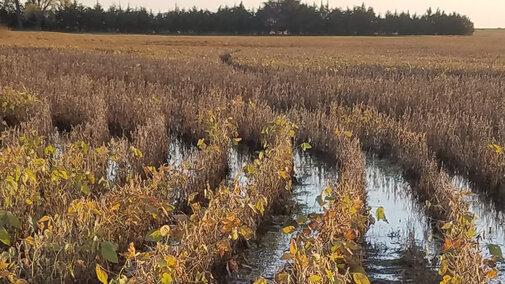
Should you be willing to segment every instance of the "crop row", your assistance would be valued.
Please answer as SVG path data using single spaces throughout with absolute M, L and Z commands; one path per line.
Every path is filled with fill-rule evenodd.
M 36 49 L 45 56 L 33 57 L 35 49 L 3 48 L 0 52 L 0 76 L 3 86 L 0 90 L 2 127 L 2 221 L 11 248 L 7 251 L 9 275 L 29 279 L 67 279 L 86 276 L 92 268 L 116 278 L 146 277 L 154 281 L 182 281 L 213 280 L 215 270 L 235 267 L 232 252 L 253 234 L 274 199 L 281 194 L 291 175 L 292 122 L 299 126 L 296 142 L 310 142 L 316 150 L 336 158 L 339 175 L 338 183 L 329 187 L 321 197 L 324 214 L 310 216 L 298 225 L 305 230 L 293 236 L 290 254 L 285 256 L 291 263 L 289 277 L 280 273 L 277 280 L 325 282 L 361 277 L 359 244 L 368 224 L 362 148 L 389 155 L 402 166 L 432 218 L 437 221 L 445 242 L 440 274 L 447 279 L 484 282 L 497 271 L 482 258 L 475 240 L 474 216 L 468 212 L 468 204 L 451 184 L 440 162 L 496 189 L 501 188 L 505 157 L 500 145 L 505 142 L 499 94 L 502 90 L 500 74 L 446 73 L 430 70 L 385 69 L 377 66 L 347 67 L 334 72 L 307 70 L 232 67 L 199 62 L 164 61 L 131 56 Z M 229 189 L 219 185 L 225 174 L 228 149 L 238 136 L 257 148 L 265 148 L 255 164 L 245 169 L 250 178 L 250 184 Z M 165 166 L 170 131 L 188 137 L 201 148 L 197 158 L 182 171 Z M 261 142 L 262 128 L 278 115 L 287 115 L 268 127 L 274 135 Z M 469 103 L 482 88 L 490 90 L 478 105 Z M 137 250 L 146 242 L 151 242 L 150 250 Z M 129 251 L 116 262 L 117 251 Z M 68 246 L 64 245 L 70 237 L 76 241 Z M 426 97 L 419 94 L 428 87 Z M 439 88 L 447 90 L 440 96 Z

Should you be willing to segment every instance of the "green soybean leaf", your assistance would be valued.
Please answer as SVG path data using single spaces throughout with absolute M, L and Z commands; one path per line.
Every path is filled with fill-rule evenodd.
M 152 230 L 148 232 L 145 238 L 146 241 L 157 242 L 161 241 L 163 238 L 163 237 L 160 230 Z
M 110 262 L 114 263 L 118 263 L 117 248 L 118 247 L 114 244 L 108 241 L 105 241 L 101 243 L 101 253 L 102 257 L 103 257 Z
M 5 245 L 10 246 L 10 239 L 9 235 L 7 231 L 4 227 L 1 227 L 0 230 L 0 241 L 5 244 Z
M 13 227 L 18 228 L 18 229 L 22 227 L 21 226 L 20 220 L 11 213 L 9 212 L 7 212 L 6 215 L 8 224 Z
M 489 251 L 492 256 L 501 259 L 503 259 L 503 255 L 500 246 L 493 244 L 488 244 L 487 246 Z
M 80 189 L 80 191 L 86 195 L 87 196 L 89 196 L 91 193 L 91 191 L 88 185 L 84 184 L 81 184 Z

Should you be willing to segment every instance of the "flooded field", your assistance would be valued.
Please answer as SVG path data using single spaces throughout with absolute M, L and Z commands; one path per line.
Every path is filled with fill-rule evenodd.
M 367 156 L 367 175 L 368 203 L 371 208 L 371 213 L 375 215 L 378 208 L 383 208 L 387 220 L 378 220 L 371 225 L 365 237 L 366 253 L 364 263 L 372 283 L 401 283 L 405 282 L 420 283 L 432 283 L 436 278 L 437 255 L 440 251 L 440 244 L 432 237 L 432 228 L 426 215 L 414 196 L 411 187 L 402 177 L 400 169 L 372 156 Z M 286 262 L 281 260 L 282 255 L 289 250 L 290 235 L 284 234 L 282 228 L 293 223 L 296 218 L 313 213 L 321 213 L 322 209 L 317 202 L 317 198 L 330 182 L 335 183 L 339 175 L 334 167 L 298 150 L 294 155 L 295 175 L 297 182 L 293 189 L 292 199 L 295 209 L 288 215 L 273 215 L 261 228 L 257 241 L 250 243 L 251 247 L 244 251 L 243 259 L 246 263 L 238 272 L 227 279 L 227 283 L 250 283 L 261 276 L 272 282 L 275 274 L 285 268 Z M 241 161 L 247 160 L 247 153 L 234 151 L 230 155 L 230 169 L 236 169 L 229 174 L 236 177 Z
M 363 265 L 372 283 L 434 283 L 439 279 L 437 273 L 442 246 L 440 237 L 434 236 L 433 228 L 429 218 L 425 213 L 425 205 L 419 202 L 412 187 L 402 175 L 402 169 L 373 155 L 366 155 L 367 204 L 375 221 L 371 223 L 364 239 Z M 322 209 L 316 199 L 328 185 L 337 183 L 338 173 L 334 166 L 315 157 L 309 153 L 298 150 L 293 155 L 295 181 L 290 199 L 285 209 L 268 217 L 260 227 L 257 233 L 257 239 L 249 242 L 247 247 L 240 254 L 239 271 L 224 278 L 226 283 L 251 283 L 261 276 L 272 282 L 276 274 L 288 268 L 286 261 L 281 260 L 282 255 L 289 250 L 290 234 L 283 234 L 282 228 L 294 224 L 296 219 L 302 216 L 322 213 Z M 470 191 L 469 199 L 472 211 L 478 218 L 475 224 L 478 231 L 478 239 L 481 243 L 483 252 L 490 257 L 488 245 L 496 246 L 505 251 L 505 214 L 474 191 L 470 182 L 459 176 L 453 176 L 452 181 L 457 188 Z M 242 170 L 245 165 L 252 162 L 256 153 L 245 145 L 239 144 L 228 151 L 228 171 L 226 177 L 226 185 L 232 187 L 236 181 L 241 185 L 247 185 L 248 179 Z M 198 148 L 174 136 L 169 146 L 168 165 L 184 169 L 183 163 L 193 163 L 198 154 Z M 498 263 L 499 277 L 494 283 L 505 280 L 505 265 Z M 110 163 L 107 175 L 114 176 L 117 168 L 117 163 Z
M 452 179 L 453 184 L 459 189 L 465 190 L 469 192 L 468 198 L 470 205 L 470 211 L 474 213 L 477 218 L 475 222 L 477 233 L 477 238 L 481 245 L 481 250 L 486 257 L 491 257 L 490 251 L 499 249 L 500 253 L 505 252 L 505 213 L 502 208 L 498 209 L 496 203 L 493 203 L 480 192 L 478 192 L 472 184 L 468 180 L 456 174 Z M 497 263 L 497 267 L 499 271 L 498 278 L 492 281 L 494 283 L 505 283 L 505 263 L 502 261 Z
M 179 137 L 172 135 L 170 141 L 167 160 L 169 166 L 181 167 L 183 162 L 191 162 L 195 157 L 196 153 L 198 150 L 196 147 L 188 143 L 186 143 Z
M 371 224 L 365 238 L 367 245 L 367 255 L 365 261 L 365 269 L 369 274 L 369 278 L 375 283 L 433 283 L 436 279 L 434 270 L 438 262 L 437 256 L 440 252 L 440 243 L 433 236 L 433 229 L 423 208 L 415 198 L 413 190 L 409 184 L 402 176 L 401 169 L 392 165 L 388 162 L 369 155 L 366 162 L 366 169 L 368 204 L 371 208 L 371 212 L 376 218 L 375 224 Z M 377 210 L 383 210 L 386 220 L 379 220 Z
M 290 235 L 282 233 L 282 228 L 293 223 L 298 217 L 305 216 L 311 213 L 321 213 L 321 208 L 316 200 L 329 181 L 336 181 L 337 175 L 336 169 L 315 159 L 309 154 L 298 151 L 294 153 L 295 176 L 297 183 L 293 186 L 292 199 L 292 210 L 288 214 L 278 215 L 274 215 L 261 226 L 257 241 L 250 243 L 250 248 L 244 251 L 243 257 L 247 264 L 238 272 L 227 279 L 227 283 L 250 283 L 261 276 L 270 281 L 274 279 L 275 274 L 285 267 L 286 262 L 281 259 L 282 255 L 289 250 Z M 238 169 L 233 165 L 242 160 L 246 160 L 245 153 L 235 153 L 229 156 L 235 158 L 230 160 L 230 169 Z M 232 176 L 237 175 L 232 172 Z

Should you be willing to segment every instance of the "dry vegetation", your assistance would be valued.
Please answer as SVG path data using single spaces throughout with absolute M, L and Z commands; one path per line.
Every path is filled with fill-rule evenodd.
M 283 257 L 289 264 L 274 280 L 280 283 L 367 283 L 362 264 L 362 239 L 371 221 L 366 201 L 364 149 L 386 156 L 400 165 L 443 238 L 444 250 L 440 258 L 440 280 L 446 283 L 485 283 L 496 276 L 495 260 L 483 258 L 465 196 L 451 185 L 448 174 L 454 171 L 470 179 L 482 188 L 482 194 L 496 199 L 505 191 L 505 82 L 505 39 L 501 31 L 478 31 L 474 37 L 305 38 L 184 37 L 81 35 L 0 31 L 0 114 L 2 135 L 0 149 L 0 281 L 19 283 L 109 283 L 193 283 L 218 282 L 225 273 L 233 273 L 240 264 L 236 256 L 253 238 L 264 220 L 289 197 L 293 169 L 292 150 L 304 141 L 338 165 L 339 181 L 326 189 L 320 199 L 324 212 L 297 220 L 299 229 L 284 227 L 285 233 L 292 233 L 290 249 Z M 235 143 L 247 143 L 256 149 L 254 162 L 242 168 L 249 182 L 225 187 L 228 149 Z M 196 157 L 177 169 L 166 165 L 170 133 L 180 135 L 200 148 Z

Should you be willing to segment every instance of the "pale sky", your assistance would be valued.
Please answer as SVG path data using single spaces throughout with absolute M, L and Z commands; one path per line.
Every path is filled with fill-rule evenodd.
M 477 28 L 492 28 L 501 27 L 505 28 L 505 0 L 410 0 L 329 0 L 330 6 L 344 8 L 363 4 L 373 7 L 376 12 L 383 14 L 388 10 L 393 11 L 409 11 L 414 13 L 423 14 L 429 6 L 434 9 L 439 8 L 447 12 L 457 12 L 469 16 Z M 128 4 L 132 7 L 137 7 L 141 6 L 156 12 L 160 11 L 163 12 L 174 9 L 176 5 L 180 8 L 188 9 L 194 6 L 198 8 L 208 9 L 214 11 L 220 6 L 239 4 L 241 0 L 98 0 L 105 8 L 113 4 L 120 4 L 125 8 Z M 265 0 L 243 0 L 245 7 L 257 9 Z M 80 0 L 84 5 L 94 5 L 97 0 Z M 321 0 L 302 0 L 302 2 L 320 4 Z M 327 0 L 322 0 L 325 4 Z

